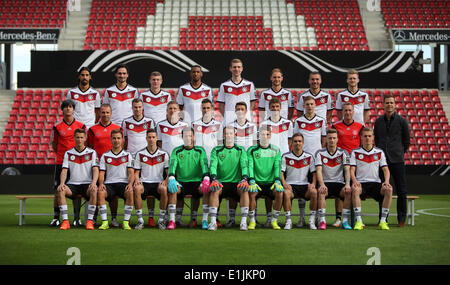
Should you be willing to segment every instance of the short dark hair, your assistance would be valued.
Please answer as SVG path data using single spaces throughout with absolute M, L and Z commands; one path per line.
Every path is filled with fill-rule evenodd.
M 154 128 L 149 128 L 146 132 L 146 134 L 153 133 L 157 133 L 157 130 Z
M 187 126 L 183 128 L 181 134 L 182 134 L 182 138 L 183 136 L 185 131 L 189 131 L 192 132 L 193 135 L 195 132 L 193 128 L 188 126 Z
M 292 140 L 294 140 L 294 138 L 299 137 L 299 136 L 303 138 L 302 139 L 304 142 L 304 137 L 302 133 L 299 132 L 294 134 L 293 133 Z
M 91 76 L 91 70 L 87 67 L 81 67 L 81 68 L 78 73 L 78 77 L 80 75 L 82 71 L 88 71 Z
M 111 132 L 111 137 L 115 134 L 120 133 L 123 138 L 123 134 L 121 129 L 113 129 Z
M 331 129 L 327 129 L 327 135 L 330 134 L 338 134 L 337 130 L 333 128 L 329 128 Z
M 136 98 L 132 100 L 132 105 L 136 103 L 143 103 L 142 99 L 138 98 Z
M 87 133 L 85 129 L 83 129 L 79 128 L 75 130 L 74 133 L 74 137 L 75 137 L 77 133 L 81 133 L 85 135 L 86 137 Z
M 201 103 L 202 104 L 208 103 L 212 105 L 213 105 L 212 101 L 210 99 L 206 98 L 202 100 Z
M 125 64 L 119 64 L 119 66 L 118 64 L 114 70 L 114 73 L 117 73 L 118 69 L 123 68 L 124 68 L 128 71 L 126 72 L 129 73 L 129 69 L 127 65 Z
M 73 106 L 71 107 L 75 108 L 75 103 L 74 101 L 70 99 L 67 99 L 62 102 L 60 107 L 61 109 L 62 110 L 67 107 L 69 106 Z
M 384 103 L 385 101 L 385 100 L 389 98 L 393 98 L 395 102 L 395 96 L 392 94 L 386 94 L 385 96 L 384 94 L 383 101 Z
M 279 98 L 276 97 L 272 98 L 269 102 L 269 107 L 273 104 L 280 104 L 281 106 L 281 102 Z
M 247 111 L 247 104 L 246 103 L 241 101 L 242 102 L 237 102 L 235 105 L 235 109 L 236 107 L 237 106 L 245 106 L 245 107 Z

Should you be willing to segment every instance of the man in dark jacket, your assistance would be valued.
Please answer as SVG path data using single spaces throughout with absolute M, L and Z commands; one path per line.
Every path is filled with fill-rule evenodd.
M 385 114 L 377 119 L 374 126 L 375 142 L 376 146 L 382 149 L 386 156 L 390 173 L 394 180 L 395 191 L 396 191 L 398 197 L 397 202 L 398 226 L 402 228 L 405 224 L 407 209 L 407 200 L 406 179 L 404 154 L 408 150 L 410 143 L 410 136 L 408 122 L 401 116 L 395 112 L 395 100 L 393 95 L 386 95 L 383 100 L 383 105 L 385 112 Z

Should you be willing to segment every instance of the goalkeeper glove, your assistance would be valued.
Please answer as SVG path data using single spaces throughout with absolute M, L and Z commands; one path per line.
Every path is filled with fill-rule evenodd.
M 211 182 L 210 185 L 210 190 L 214 192 L 216 191 L 220 191 L 220 189 L 224 186 L 217 180 L 213 180 L 212 184 Z
M 261 190 L 260 186 L 257 185 L 254 179 L 251 179 L 250 181 L 249 192 L 254 193 L 256 193 Z
M 205 176 L 203 179 L 203 180 L 200 186 L 201 190 L 202 193 L 205 194 L 210 192 L 210 181 L 209 177 Z
M 250 187 L 246 179 L 242 179 L 238 185 L 237 186 L 238 190 L 243 191 L 241 192 L 245 192 L 249 191 Z
M 178 186 L 180 185 L 177 181 L 174 176 L 170 176 L 169 179 L 168 185 L 168 189 L 169 193 L 171 193 L 173 194 L 178 192 Z
M 277 192 L 284 192 L 284 190 L 283 186 L 282 186 L 280 181 L 277 179 L 271 187 L 271 188 L 269 189 L 274 190 L 274 187 Z

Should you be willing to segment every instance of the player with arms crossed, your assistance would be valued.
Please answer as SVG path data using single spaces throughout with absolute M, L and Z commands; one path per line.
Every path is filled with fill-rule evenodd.
M 381 217 L 379 223 L 379 228 L 383 230 L 389 230 L 386 219 L 388 215 L 392 199 L 392 187 L 389 183 L 390 175 L 384 152 L 373 145 L 374 135 L 372 128 L 364 127 L 361 133 L 361 141 L 362 147 L 353 150 L 350 161 L 351 166 L 350 170 L 352 182 L 352 202 L 357 221 L 354 227 L 355 230 L 362 230 L 364 226 L 361 216 L 361 199 L 369 196 L 379 202 L 382 202 Z M 381 183 L 379 172 L 380 167 L 384 175 L 384 181 Z
M 344 217 L 342 225 L 342 229 L 352 229 L 348 222 L 351 211 L 351 198 L 352 200 L 350 182 L 350 157 L 347 151 L 337 147 L 338 137 L 336 129 L 327 129 L 327 143 L 326 148 L 317 151 L 315 155 L 315 164 L 317 180 L 319 185 L 318 192 L 318 204 L 319 230 L 326 230 L 326 224 L 325 216 L 326 210 L 326 198 L 339 198 L 344 201 Z
M 88 220 L 86 224 L 86 229 L 90 230 L 94 229 L 93 217 L 96 209 L 97 191 L 97 182 L 99 174 L 98 165 L 98 159 L 95 151 L 85 146 L 86 138 L 86 131 L 83 129 L 76 129 L 74 133 L 75 147 L 67 151 L 64 156 L 60 180 L 61 182 L 57 189 L 58 198 L 60 210 L 62 214 L 63 222 L 60 228 L 62 230 L 70 229 L 70 224 L 68 218 L 68 210 L 66 201 L 66 197 L 73 199 L 78 195 L 82 195 L 85 199 L 89 201 L 88 210 Z M 65 184 L 68 172 L 70 172 L 70 180 Z
M 160 202 L 160 217 L 158 221 L 158 227 L 163 230 L 167 227 L 164 222 L 167 208 L 168 197 L 167 190 L 167 185 L 168 177 L 164 180 L 163 175 L 167 175 L 167 170 L 169 166 L 169 155 L 164 151 L 157 147 L 157 133 L 155 129 L 148 129 L 146 132 L 146 137 L 147 147 L 137 152 L 134 162 L 135 175 L 134 184 L 134 200 L 136 209 L 136 213 L 138 217 L 138 222 L 135 228 L 141 230 L 144 226 L 144 221 L 142 217 L 142 200 L 146 200 L 149 195 L 155 196 Z
M 161 121 L 165 118 L 167 108 L 167 104 L 171 101 L 171 94 L 161 89 L 161 85 L 163 81 L 163 78 L 161 73 L 157 71 L 153 71 L 149 77 L 150 88 L 139 95 L 139 98 L 143 101 L 144 111 L 144 116 L 153 120 L 155 124 Z
M 205 150 L 199 146 L 195 146 L 194 138 L 194 132 L 191 128 L 187 127 L 182 130 L 182 136 L 184 144 L 175 148 L 170 156 L 168 188 L 169 202 L 168 208 L 169 212 L 169 222 L 167 229 L 171 230 L 175 229 L 175 212 L 177 196 L 183 201 L 185 195 L 191 195 L 195 198 L 201 198 L 203 193 L 203 199 L 207 200 L 209 198 L 210 186 L 208 163 Z M 193 207 L 192 211 L 198 210 Z M 206 226 L 208 223 L 206 220 Z
M 98 201 L 102 224 L 98 229 L 105 230 L 109 228 L 107 216 L 107 209 L 105 200 L 111 200 L 115 195 L 125 200 L 124 213 L 123 229 L 127 230 L 131 230 L 129 223 L 134 205 L 133 196 L 133 186 L 134 180 L 133 159 L 130 153 L 126 152 L 122 147 L 123 137 L 122 131 L 116 129 L 111 132 L 112 149 L 108 152 L 104 153 L 100 160 L 100 166 L 98 194 Z

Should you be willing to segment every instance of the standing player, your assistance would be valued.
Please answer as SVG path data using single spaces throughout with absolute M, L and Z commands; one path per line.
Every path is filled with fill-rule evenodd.
M 143 108 L 143 104 L 142 100 L 138 98 L 139 99 L 133 99 L 132 104 L 132 108 L 133 116 L 127 118 L 123 120 L 122 124 L 122 128 L 124 132 L 125 141 L 124 148 L 125 149 L 132 154 L 133 158 L 136 153 L 147 145 L 146 138 L 146 132 L 147 130 L 155 127 L 153 120 L 147 117 L 144 117 Z
M 99 92 L 91 87 L 90 84 L 91 79 L 92 79 L 90 70 L 86 67 L 82 67 L 78 74 L 78 85 L 67 92 L 66 99 L 70 99 L 74 101 L 75 105 L 74 118 L 78 121 L 83 123 L 86 125 L 87 129 L 94 125 L 98 121 L 99 117 L 99 110 L 101 102 L 101 96 Z
M 66 100 L 61 103 L 61 108 L 63 115 L 62 121 L 55 124 L 53 128 L 51 143 L 52 148 L 56 153 L 56 160 L 54 176 L 54 189 L 56 193 L 57 187 L 60 183 L 60 177 L 62 169 L 62 165 L 65 153 L 67 151 L 75 146 L 74 133 L 76 129 L 86 129 L 85 125 L 74 118 L 75 103 L 71 100 Z M 57 197 L 55 194 L 54 205 L 54 217 L 49 226 L 59 226 L 60 222 L 59 221 L 60 212 Z M 74 205 L 75 212 L 74 223 L 75 227 L 82 224 L 79 218 L 79 211 L 81 207 L 81 201 L 77 199 Z
M 92 149 L 85 146 L 86 138 L 86 131 L 83 129 L 76 129 L 74 133 L 75 147 L 67 151 L 64 156 L 63 164 L 60 179 L 61 182 L 57 189 L 60 212 L 62 213 L 63 222 L 60 228 L 62 230 L 70 229 L 70 224 L 68 218 L 68 210 L 66 201 L 66 197 L 73 199 L 79 194 L 89 201 L 88 210 L 88 220 L 86 223 L 86 229 L 93 230 L 94 226 L 93 219 L 96 207 L 97 195 L 97 182 L 99 174 L 98 165 L 98 159 L 95 151 Z M 65 184 L 68 172 L 70 172 L 70 180 Z
M 362 230 L 364 226 L 361 216 L 361 199 L 369 196 L 379 202 L 382 202 L 381 215 L 379 223 L 379 228 L 383 230 L 389 230 L 386 220 L 389 213 L 392 197 L 392 187 L 389 183 L 390 173 L 386 162 L 386 158 L 383 151 L 373 145 L 374 138 L 373 129 L 366 127 L 362 129 L 361 138 L 361 147 L 354 150 L 351 155 L 350 163 L 351 167 L 350 170 L 352 182 L 352 203 L 357 221 L 354 227 L 355 230 Z M 384 181 L 381 183 L 379 172 L 380 167 L 384 175 Z
M 172 101 L 168 103 L 166 113 L 166 119 L 158 123 L 156 127 L 158 136 L 158 146 L 165 151 L 170 154 L 174 148 L 183 144 L 182 131 L 188 124 L 182 121 L 180 117 L 180 110 L 179 105 L 176 101 Z
M 183 85 L 179 88 L 177 95 L 176 100 L 180 106 L 181 110 L 184 110 L 184 121 L 188 123 L 195 122 L 193 121 L 201 120 L 202 116 L 201 108 L 202 104 L 202 100 L 208 99 L 213 103 L 213 93 L 212 89 L 201 81 L 203 74 L 202 70 L 200 66 L 192 66 L 190 72 L 190 82 Z
M 344 217 L 342 225 L 342 228 L 347 229 L 352 229 L 348 222 L 351 211 L 351 200 L 350 173 L 349 169 L 350 157 L 347 151 L 337 147 L 338 137 L 337 131 L 334 129 L 327 129 L 327 143 L 326 148 L 319 150 L 315 155 L 315 164 L 317 179 L 319 185 L 318 194 L 318 204 L 319 230 L 326 230 L 326 224 L 325 216 L 326 208 L 326 198 L 331 197 L 337 198 L 344 201 Z
M 163 230 L 166 226 L 164 221 L 167 208 L 167 178 L 165 181 L 163 175 L 167 175 L 167 171 L 169 164 L 169 155 L 164 151 L 157 147 L 157 141 L 158 139 L 156 130 L 152 128 L 146 131 L 146 137 L 147 147 L 137 152 L 134 163 L 135 174 L 134 187 L 134 200 L 136 209 L 136 213 L 138 217 L 138 222 L 135 228 L 138 229 L 142 229 L 144 225 L 144 221 L 142 217 L 142 200 L 144 200 L 150 195 L 155 196 L 160 202 L 160 217 L 158 221 L 159 228 Z
M 291 211 L 292 205 L 292 199 L 297 198 L 302 198 L 306 200 L 310 200 L 310 216 L 309 227 L 313 230 L 317 229 L 315 222 L 315 217 L 317 209 L 317 191 L 315 187 L 316 183 L 316 176 L 314 162 L 314 158 L 312 154 L 308 153 L 303 150 L 304 138 L 301 133 L 295 133 L 293 136 L 293 147 L 292 151 L 283 155 L 282 160 L 282 175 L 281 173 L 282 184 L 285 189 L 284 196 L 284 208 L 286 215 L 286 223 L 284 229 L 288 230 L 292 229 Z M 309 174 L 312 174 L 312 182 L 308 183 L 308 178 Z M 303 222 L 299 222 L 301 228 L 303 226 Z M 300 217 L 301 220 L 304 217 Z
M 320 117 L 324 118 L 327 122 L 331 123 L 332 112 L 333 106 L 332 98 L 330 94 L 322 90 L 320 86 L 322 82 L 321 76 L 319 72 L 310 72 L 308 81 L 310 89 L 299 95 L 296 107 L 299 113 L 299 117 L 305 113 L 304 104 L 304 99 L 307 97 L 311 97 L 315 100 L 316 112 Z M 305 144 L 306 147 L 306 141 Z
M 281 184 L 281 156 L 279 148 L 277 146 L 270 144 L 271 132 L 270 128 L 263 128 L 265 127 L 259 129 L 259 140 L 258 145 L 250 147 L 247 152 L 249 164 L 249 174 L 250 190 L 249 197 L 250 203 L 249 212 L 250 222 L 248 226 L 249 231 L 255 229 L 256 223 L 256 215 L 255 211 L 257 198 L 264 196 L 274 200 L 274 210 L 271 225 L 273 229 L 280 229 L 277 222 L 283 199 L 283 193 L 284 189 Z
M 361 91 L 358 86 L 359 80 L 359 76 L 357 70 L 349 70 L 347 74 L 347 82 L 348 86 L 346 90 L 339 92 L 336 97 L 336 107 L 338 119 L 342 121 L 343 114 L 342 109 L 343 103 L 348 102 L 352 103 L 354 106 L 354 117 L 353 117 L 355 121 L 364 125 L 369 120 L 370 102 L 369 95 L 365 92 Z
M 171 94 L 161 89 L 161 85 L 163 81 L 162 73 L 155 71 L 150 74 L 149 78 L 150 88 L 139 95 L 139 98 L 143 101 L 144 107 L 144 116 L 152 119 L 155 123 L 155 124 L 161 121 L 165 118 L 167 108 L 167 104 L 171 101 Z
M 260 110 L 259 114 L 261 119 L 268 119 L 270 115 L 269 104 L 270 100 L 274 98 L 278 98 L 281 103 L 281 115 L 283 118 L 291 120 L 293 116 L 294 110 L 294 99 L 292 93 L 282 87 L 283 76 L 282 72 L 278 67 L 272 70 L 270 79 L 272 83 L 272 87 L 268 89 L 261 92 L 260 95 L 258 107 Z
M 109 152 L 104 153 L 100 160 L 99 186 L 98 189 L 98 201 L 102 224 L 98 229 L 105 230 L 109 228 L 107 216 L 106 200 L 111 200 L 115 195 L 125 200 L 123 229 L 130 230 L 129 222 L 132 212 L 134 203 L 133 198 L 133 194 L 134 172 L 132 163 L 133 161 L 131 154 L 125 151 L 122 146 L 123 136 L 121 130 L 114 129 L 111 133 L 112 148 Z
M 129 74 L 128 66 L 120 64 L 122 65 L 117 66 L 115 70 L 116 84 L 106 89 L 104 93 L 103 103 L 107 103 L 111 105 L 112 111 L 112 115 L 111 120 L 114 124 L 121 125 L 123 120 L 128 117 L 132 116 L 132 100 L 139 97 L 139 93 L 137 89 L 127 83 L 127 81 Z
M 220 111 L 224 119 L 225 125 L 235 120 L 235 106 L 237 102 L 244 102 L 247 106 L 247 110 L 251 110 L 247 114 L 247 120 L 252 121 L 251 112 L 255 110 L 256 102 L 255 88 L 253 82 L 247 80 L 242 78 L 243 64 L 240 59 L 233 59 L 230 64 L 229 70 L 232 75 L 231 79 L 221 84 L 219 90 L 217 101 L 219 104 Z
M 210 230 L 217 230 L 216 216 L 219 205 L 219 196 L 232 199 L 236 201 L 240 200 L 241 212 L 241 219 L 240 230 L 248 230 L 247 221 L 247 217 L 249 209 L 249 201 L 248 192 L 249 188 L 248 181 L 248 176 L 247 155 L 245 149 L 241 146 L 236 145 L 234 141 L 234 127 L 228 126 L 223 129 L 224 145 L 218 146 L 213 149 L 211 155 L 211 167 L 210 165 L 211 181 L 210 186 L 211 192 L 209 198 L 209 212 L 211 216 L 211 222 L 208 228 Z
M 174 203 L 178 193 L 179 193 L 178 197 L 182 200 L 186 194 L 198 199 L 203 196 L 204 201 L 208 199 L 210 190 L 208 163 L 205 150 L 199 146 L 195 146 L 195 141 L 194 132 L 191 128 L 187 127 L 183 129 L 182 134 L 184 144 L 175 148 L 170 156 L 168 188 L 169 194 L 169 205 L 168 205 L 170 220 L 167 229 L 175 229 L 175 209 L 176 205 Z M 192 207 L 191 211 L 196 211 L 198 210 Z M 179 190 L 179 186 L 181 186 L 181 191 Z

